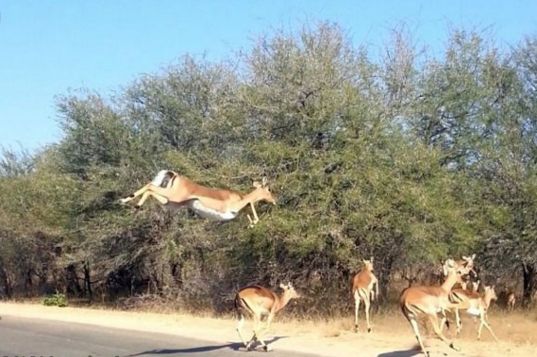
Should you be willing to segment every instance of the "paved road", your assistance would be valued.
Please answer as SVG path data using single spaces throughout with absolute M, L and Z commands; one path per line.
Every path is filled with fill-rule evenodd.
M 162 357 L 183 356 L 219 356 L 226 357 L 230 356 L 255 357 L 265 356 L 265 352 L 259 351 L 246 352 L 236 341 L 225 341 L 221 343 L 190 339 L 172 335 L 106 328 L 98 326 L 62 322 L 47 320 L 22 318 L 9 316 L 2 316 L 0 323 L 0 357 L 45 356 L 64 357 L 131 356 L 158 356 Z M 293 353 L 280 350 L 266 353 L 266 357 L 314 357 L 311 355 Z M 273 340 L 286 337 L 275 337 Z

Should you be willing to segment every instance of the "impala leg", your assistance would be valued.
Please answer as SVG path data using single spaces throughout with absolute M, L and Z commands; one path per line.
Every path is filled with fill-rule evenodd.
M 459 309 L 455 309 L 456 325 L 456 332 L 458 336 L 462 330 L 462 323 L 460 315 Z
M 247 343 L 242 334 L 242 330 L 244 325 L 244 316 L 241 314 L 240 314 L 236 329 L 243 344 L 246 348 L 248 347 L 248 343 Z
M 254 219 L 253 217 L 253 224 L 257 224 L 259 220 L 254 204 L 251 202 L 250 201 L 250 205 Z
M 169 202 L 167 198 L 164 197 L 154 193 L 153 192 L 148 190 L 142 196 L 142 197 L 136 205 L 137 208 L 141 207 L 149 197 L 153 197 L 157 200 L 162 204 L 164 205 L 168 203 Z
M 367 327 L 367 332 L 369 333 L 371 332 L 370 317 L 369 313 L 370 307 L 370 303 L 369 299 L 370 295 L 369 293 L 365 296 L 364 300 L 365 308 L 366 321 Z
M 446 310 L 442 310 L 441 312 L 442 318 L 439 325 L 440 330 L 443 331 L 445 325 L 449 330 L 449 324 L 446 313 Z
M 480 338 L 483 325 L 484 326 L 487 328 L 497 343 L 499 341 L 488 323 L 487 323 L 485 315 L 480 318 L 480 326 L 479 326 L 477 339 L 480 340 Z
M 148 190 L 151 185 L 152 184 L 146 184 L 146 185 L 126 198 L 120 199 L 120 202 L 123 204 L 127 203 L 137 197 L 143 194 Z
M 271 350 L 271 349 L 264 341 L 262 337 L 266 332 L 269 328 L 272 321 L 273 315 L 274 314 L 270 314 L 267 319 L 267 321 L 264 327 L 262 328 L 257 332 L 256 333 L 258 341 L 260 342 L 263 348 L 263 350 L 267 352 Z
M 454 346 L 453 342 L 448 340 L 442 333 L 442 332 L 439 327 L 438 320 L 438 318 L 436 314 L 431 314 L 433 315 L 428 315 L 430 321 L 433 327 L 433 329 L 435 333 L 441 340 L 447 344 L 453 349 L 457 351 L 459 350 L 458 348 Z
M 427 356 L 429 356 L 429 354 L 426 350 L 420 335 L 419 331 L 418 324 L 414 317 L 407 316 L 407 317 L 412 328 L 416 338 L 418 342 L 423 353 Z
M 253 221 L 250 215 L 251 214 L 247 214 L 247 217 L 249 221 L 249 223 L 248 227 L 251 228 L 253 227 L 255 223 Z
M 246 346 L 247 350 L 251 350 L 253 349 L 253 345 L 258 339 L 258 333 L 259 327 L 261 323 L 260 318 L 255 315 L 254 316 L 254 325 L 252 338 L 249 341 Z
M 355 304 L 355 332 L 359 331 L 358 330 L 358 316 L 359 312 L 360 302 L 361 299 L 359 295 L 358 290 L 355 290 L 354 294 Z

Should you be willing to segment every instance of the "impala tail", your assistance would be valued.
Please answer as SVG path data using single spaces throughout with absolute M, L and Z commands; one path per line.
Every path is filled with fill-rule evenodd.
M 168 170 L 162 170 L 158 172 L 158 174 L 152 179 L 151 183 L 156 186 L 165 188 L 168 184 L 173 178 L 173 177 L 177 174 L 172 171 Z

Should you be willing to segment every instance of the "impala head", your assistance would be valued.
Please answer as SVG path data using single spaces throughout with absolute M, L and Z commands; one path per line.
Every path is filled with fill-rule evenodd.
M 445 276 L 455 273 L 457 277 L 457 281 L 458 283 L 462 283 L 462 276 L 468 274 L 470 270 L 468 267 L 462 266 L 458 264 L 455 260 L 451 259 L 447 259 L 443 265 L 443 272 Z
M 491 300 L 497 300 L 498 298 L 495 291 L 495 286 L 493 285 L 491 286 L 486 286 L 484 287 L 485 295 L 485 299 L 487 299 L 487 297 Z
M 367 271 L 373 272 L 374 269 L 373 264 L 374 258 L 372 257 L 371 256 L 370 260 L 363 259 L 364 267 Z
M 269 188 L 268 185 L 266 177 L 264 177 L 261 182 L 255 181 L 254 180 L 253 185 L 255 188 L 258 196 L 258 200 L 262 200 L 266 201 L 275 205 L 276 201 Z
M 280 284 L 280 288 L 284 290 L 284 296 L 286 296 L 290 299 L 288 300 L 295 298 L 299 298 L 301 297 L 296 291 L 290 282 L 286 283 L 288 284 L 284 284 L 282 283 Z
M 477 254 L 474 254 L 470 256 L 462 256 L 462 260 L 458 262 L 460 264 L 469 269 L 469 272 L 472 272 L 474 276 L 477 276 L 477 274 L 475 270 L 474 269 L 474 262 L 476 255 Z

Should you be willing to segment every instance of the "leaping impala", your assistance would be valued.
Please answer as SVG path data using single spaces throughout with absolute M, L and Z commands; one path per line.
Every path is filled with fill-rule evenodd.
M 371 301 L 378 297 L 379 289 L 378 281 L 376 277 L 373 273 L 373 256 L 368 260 L 363 260 L 364 268 L 357 274 L 353 278 L 352 290 L 355 302 L 355 331 L 358 331 L 358 314 L 361 300 L 364 302 L 367 327 L 367 331 L 371 333 L 371 329 L 369 313 Z M 375 291 L 372 290 L 375 286 Z
M 452 259 L 447 259 L 443 266 L 444 273 L 447 277 L 441 286 L 415 286 L 405 289 L 402 293 L 400 299 L 400 306 L 403 313 L 409 322 L 412 328 L 423 353 L 429 355 L 424 346 L 420 335 L 417 321 L 420 315 L 426 315 L 429 319 L 436 335 L 453 349 L 458 350 L 451 341 L 447 340 L 443 335 L 438 322 L 438 313 L 443 313 L 452 306 L 449 297 L 450 291 L 457 282 L 461 283 L 461 277 L 469 273 L 470 268 L 460 266 Z
M 219 221 L 227 221 L 235 218 L 241 209 L 248 205 L 251 207 L 253 218 L 247 215 L 251 227 L 259 221 L 254 205 L 258 201 L 266 201 L 275 205 L 276 201 L 269 189 L 265 177 L 262 183 L 256 182 L 252 183 L 255 189 L 247 194 L 243 194 L 230 190 L 209 188 L 198 184 L 172 171 L 166 170 L 161 170 L 152 181 L 134 193 L 127 197 L 120 200 L 123 205 L 139 196 L 142 196 L 135 207 L 141 207 L 149 197 L 153 197 L 163 205 L 169 204 L 188 207 L 202 217 Z
M 249 286 L 242 289 L 236 294 L 235 301 L 235 308 L 239 319 L 237 327 L 238 334 L 247 350 L 252 350 L 255 342 L 259 341 L 266 352 L 270 350 L 262 338 L 262 333 L 267 331 L 274 317 L 275 313 L 284 308 L 291 299 L 301 297 L 289 282 L 287 285 L 279 284 L 283 291 L 283 295 L 278 295 L 271 290 L 257 285 Z M 242 329 L 244 322 L 244 314 L 252 315 L 254 322 L 253 336 L 248 342 L 243 338 Z M 266 317 L 266 325 L 261 329 L 262 319 Z

